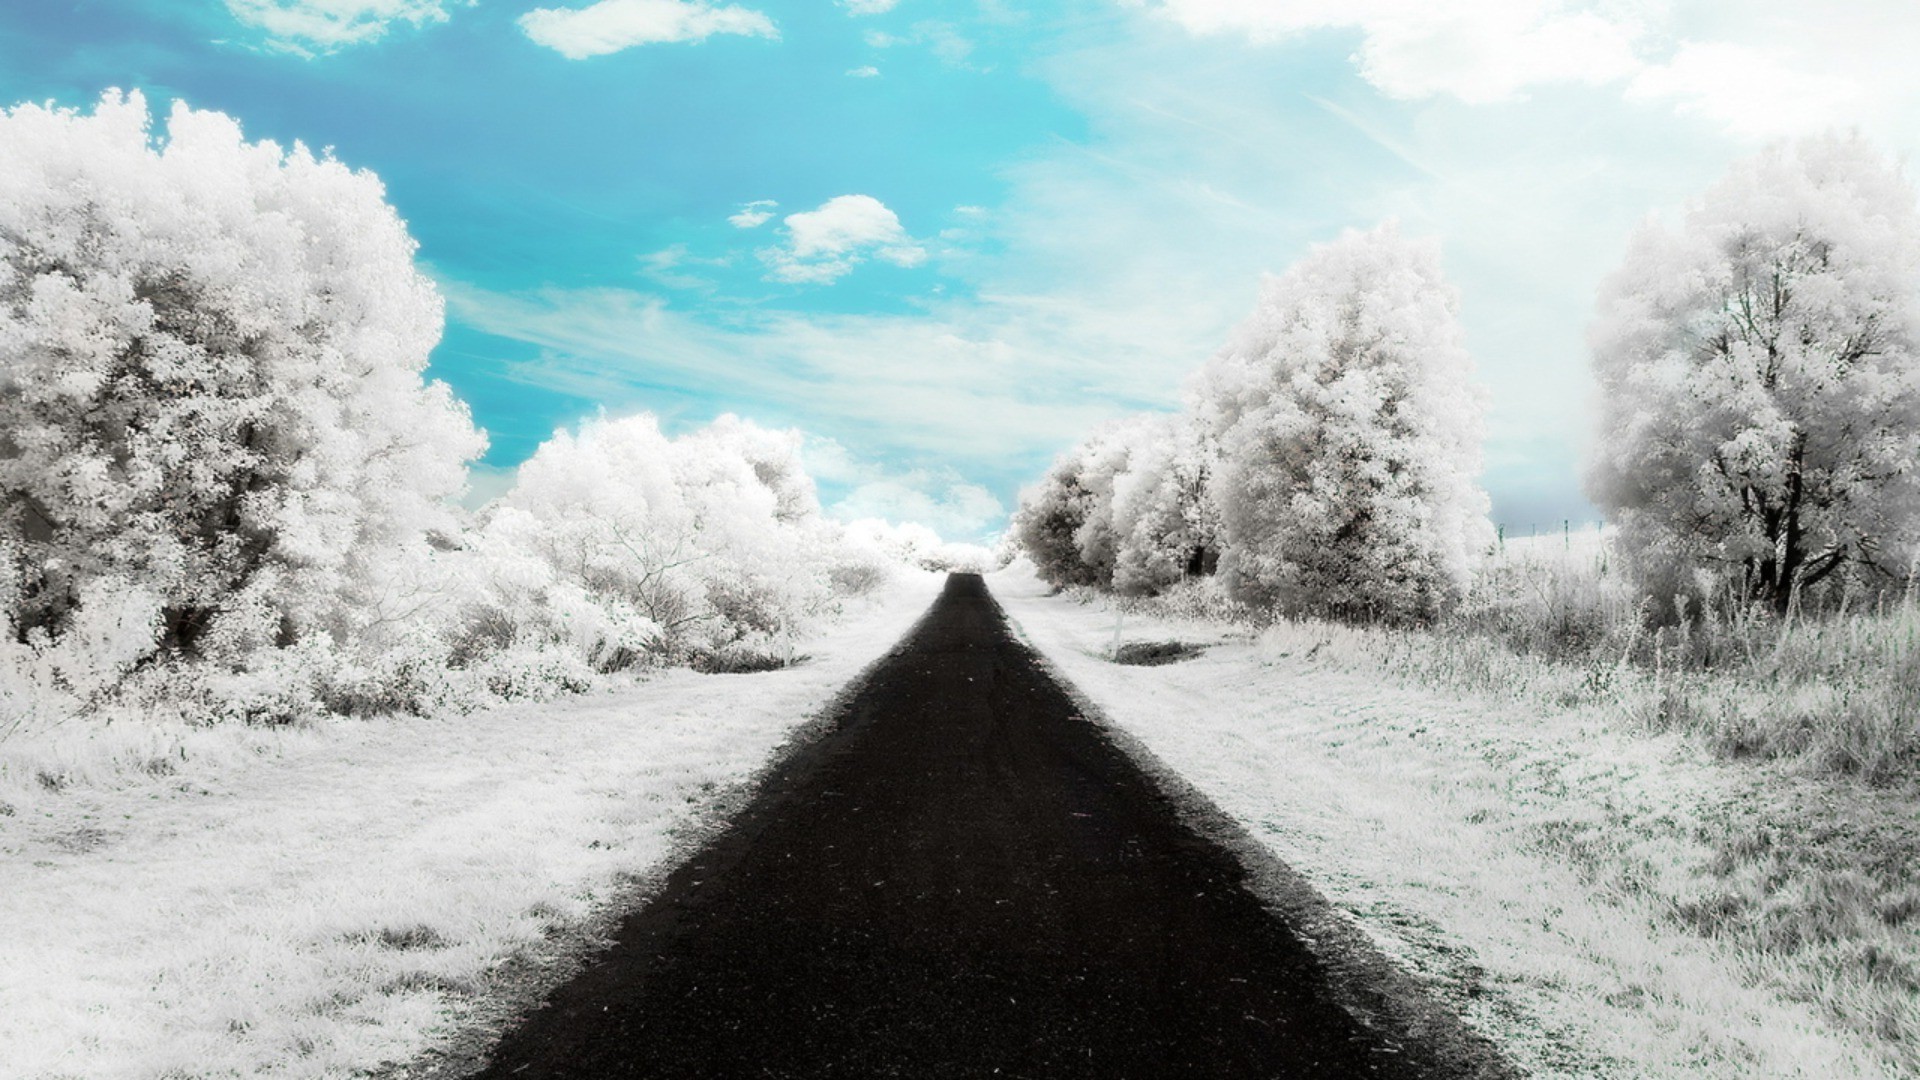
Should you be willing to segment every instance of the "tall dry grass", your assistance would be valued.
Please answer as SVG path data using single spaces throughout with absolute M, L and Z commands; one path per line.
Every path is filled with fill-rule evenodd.
M 1534 697 L 1559 707 L 1603 703 L 1649 731 L 1689 731 L 1726 758 L 1789 759 L 1814 773 L 1846 775 L 1881 785 L 1920 777 L 1920 599 L 1913 590 L 1863 606 L 1779 617 L 1722 590 L 1702 613 L 1674 600 L 1677 618 L 1665 626 L 1616 567 L 1607 532 L 1591 531 L 1506 545 L 1489 562 L 1460 610 L 1430 632 L 1392 635 L 1382 640 L 1394 663 L 1428 678 L 1477 690 Z

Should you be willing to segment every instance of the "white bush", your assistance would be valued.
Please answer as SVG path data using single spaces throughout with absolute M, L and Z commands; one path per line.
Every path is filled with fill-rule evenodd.
M 521 467 L 515 488 L 490 509 L 470 545 L 471 591 L 456 663 L 469 666 L 494 649 L 555 647 L 582 660 L 586 670 L 613 671 L 649 661 L 717 666 L 786 654 L 815 619 L 832 611 L 838 596 L 874 587 L 879 581 L 849 571 L 864 564 L 836 526 L 822 518 L 812 482 L 798 463 L 799 433 L 768 431 L 729 415 L 676 440 L 665 437 L 652 415 L 597 420 L 555 434 Z
M 141 664 L 156 677 L 183 660 L 220 669 L 229 682 L 280 666 L 273 653 L 300 645 L 303 666 L 321 652 L 366 646 L 386 583 L 426 554 L 428 532 L 454 528 L 446 500 L 465 486 L 464 465 L 484 447 L 463 405 L 421 374 L 442 327 L 440 298 L 413 264 L 414 245 L 375 178 L 304 149 L 246 142 L 230 117 L 176 106 L 156 139 L 141 96 L 108 94 L 91 114 L 23 105 L 0 116 L 0 527 L 13 577 L 5 596 L 8 621 L 75 694 Z
M 931 572 L 985 573 L 1003 567 L 1011 558 L 1010 552 L 975 544 L 946 541 L 931 528 L 917 523 L 896 524 L 876 518 L 865 518 L 849 523 L 845 528 L 847 539 L 856 549 L 869 552 L 884 565 L 908 566 Z

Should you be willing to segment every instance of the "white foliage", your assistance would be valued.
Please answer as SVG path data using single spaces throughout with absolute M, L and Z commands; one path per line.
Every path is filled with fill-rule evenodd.
M 848 541 L 857 547 L 872 551 L 886 562 L 939 572 L 985 573 L 1004 565 L 1007 561 L 1000 552 L 980 545 L 946 541 L 930 527 L 917 523 L 895 524 L 879 518 L 864 518 L 849 523 L 845 528 Z
M 1873 147 L 1858 137 L 1827 136 L 1769 149 L 1739 164 L 1692 209 L 1678 235 L 1650 223 L 1638 234 L 1622 267 L 1603 288 L 1591 337 L 1595 372 L 1603 390 L 1602 439 L 1590 469 L 1590 492 L 1620 528 L 1620 541 L 1649 591 L 1671 595 L 1690 588 L 1691 572 L 1706 568 L 1726 575 L 1752 598 L 1785 609 L 1795 591 L 1842 581 L 1877 589 L 1905 578 L 1920 530 L 1920 228 L 1912 187 Z
M 1391 223 L 1370 232 L 1349 232 L 1268 282 L 1259 305 L 1199 381 L 1202 417 L 1218 437 L 1222 461 L 1213 489 L 1224 531 L 1223 571 L 1241 598 L 1289 613 L 1400 620 L 1429 618 L 1458 600 L 1477 558 L 1491 543 L 1487 497 L 1477 484 L 1483 409 L 1456 315 L 1456 292 L 1444 281 L 1437 244 L 1405 240 Z
M 1134 439 L 1126 469 L 1114 478 L 1111 517 L 1117 544 L 1112 587 L 1122 593 L 1156 594 L 1195 574 L 1211 573 L 1218 551 L 1219 529 L 1218 510 L 1207 495 L 1218 457 L 1210 438 L 1189 416 L 1154 417 L 1133 429 Z
M 91 115 L 27 105 L 0 115 L 0 526 L 16 566 L 8 613 L 20 633 L 94 640 L 99 663 L 124 668 L 143 651 L 132 643 L 146 625 L 144 652 L 212 658 L 237 671 L 265 650 L 316 636 L 347 643 L 363 629 L 371 578 L 426 552 L 426 533 L 454 527 L 445 500 L 464 487 L 464 464 L 485 445 L 459 401 L 421 375 L 441 329 L 441 301 L 413 263 L 414 246 L 375 177 L 296 147 L 246 142 L 232 118 L 176 106 L 156 140 L 141 96 L 108 94 Z M 135 616 L 132 597 L 151 598 L 158 617 Z
M 783 648 L 833 603 L 837 585 L 852 587 L 843 564 L 854 560 L 836 527 L 821 517 L 812 481 L 799 465 L 799 433 L 769 431 L 729 415 L 679 439 L 665 437 L 652 415 L 590 421 L 574 432 L 559 431 L 521 467 L 517 486 L 499 502 L 472 544 L 482 577 L 483 604 L 505 639 L 536 638 L 565 645 L 598 670 L 615 670 L 652 658 L 706 663 L 733 650 Z
M 1057 587 L 1080 585 L 1111 588 L 1121 539 L 1115 527 L 1114 510 L 1115 479 L 1125 472 L 1135 445 L 1153 439 L 1160 421 L 1152 416 L 1134 416 L 1108 423 L 1059 458 L 1044 479 L 1023 493 L 1011 529 L 1032 559 L 1041 577 Z

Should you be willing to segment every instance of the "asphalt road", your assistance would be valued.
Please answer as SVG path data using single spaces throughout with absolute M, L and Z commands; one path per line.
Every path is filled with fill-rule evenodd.
M 1433 1076 L 1401 1038 L 1366 1028 L 1335 1003 L 1328 970 L 1254 894 L 1236 857 L 1183 824 L 1176 805 L 1078 709 L 1010 630 L 979 576 L 955 575 L 926 618 L 851 696 L 826 733 L 775 767 L 745 810 L 621 926 L 616 943 L 504 1038 L 486 1078 L 844 1077 L 981 1078 L 1370 1077 Z

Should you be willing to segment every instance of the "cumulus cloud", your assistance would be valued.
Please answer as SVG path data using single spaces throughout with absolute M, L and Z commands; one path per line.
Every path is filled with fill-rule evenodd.
M 825 486 L 845 490 L 845 494 L 826 505 L 827 514 L 844 523 L 876 518 L 897 525 L 919 524 L 943 536 L 977 536 L 1002 522 L 1008 510 L 1004 503 L 985 487 L 967 481 L 951 468 L 900 468 L 861 458 L 832 437 L 810 435 L 803 445 L 802 456 L 810 475 Z
M 923 473 L 866 482 L 826 508 L 829 515 L 845 523 L 874 517 L 896 525 L 921 524 L 944 537 L 977 536 L 1003 521 L 1008 508 L 988 490 L 976 484 L 953 481 L 944 483 Z
M 1532 85 L 1551 82 L 1603 83 L 1632 75 L 1641 66 L 1633 48 L 1645 29 L 1622 5 L 1580 5 L 1553 0 L 1480 0 L 1474 3 L 1435 4 L 1427 0 L 1304 0 L 1282 4 L 1266 0 L 1121 0 L 1129 6 L 1149 8 L 1197 34 L 1237 33 L 1257 42 L 1275 41 L 1321 30 L 1359 30 L 1363 40 L 1356 57 L 1365 78 L 1390 95 L 1410 99 L 1446 93 L 1475 104 L 1503 100 Z
M 716 34 L 778 38 L 776 25 L 763 13 L 738 6 L 717 7 L 700 0 L 601 0 L 584 8 L 542 8 L 529 11 L 518 20 L 527 37 L 572 59 L 584 59 L 647 44 L 699 41 Z
M 1197 35 L 1236 35 L 1255 43 L 1289 40 L 1317 31 L 1357 31 L 1361 41 L 1353 57 L 1363 77 L 1388 96 L 1409 100 L 1447 95 L 1472 104 L 1512 100 L 1530 88 L 1559 82 L 1617 86 L 1628 101 L 1665 104 L 1681 115 L 1699 117 L 1741 138 L 1799 134 L 1830 126 L 1877 122 L 1904 132 L 1915 81 L 1911 57 L 1920 33 L 1908 0 L 1866 0 L 1816 11 L 1799 0 L 1742 0 L 1738 3 L 1669 3 L 1664 0 L 1484 0 L 1447 4 L 1406 0 L 1117 0 L 1123 6 L 1144 9 Z
M 1865 89 L 1855 78 L 1799 70 L 1778 51 L 1725 42 L 1683 44 L 1667 63 L 1645 69 L 1628 87 L 1627 97 L 1637 100 L 1670 99 L 1679 112 L 1708 119 L 1736 133 L 1751 136 L 1798 133 L 1828 124 L 1837 116 L 1858 115 Z
M 740 210 L 728 218 L 729 223 L 740 229 L 753 229 L 763 224 L 774 216 L 773 211 L 779 204 L 773 200 L 755 200 L 743 205 Z
M 831 284 L 871 256 L 904 268 L 920 265 L 926 258 L 926 250 L 906 232 L 896 214 L 876 198 L 855 193 L 832 198 L 818 208 L 789 215 L 784 220 L 788 241 L 787 247 L 767 249 L 760 253 L 775 279 L 791 283 Z
M 380 39 L 395 22 L 416 26 L 447 21 L 451 8 L 471 6 L 474 0 L 227 0 L 227 9 L 239 22 L 265 32 L 269 46 L 308 57 Z

